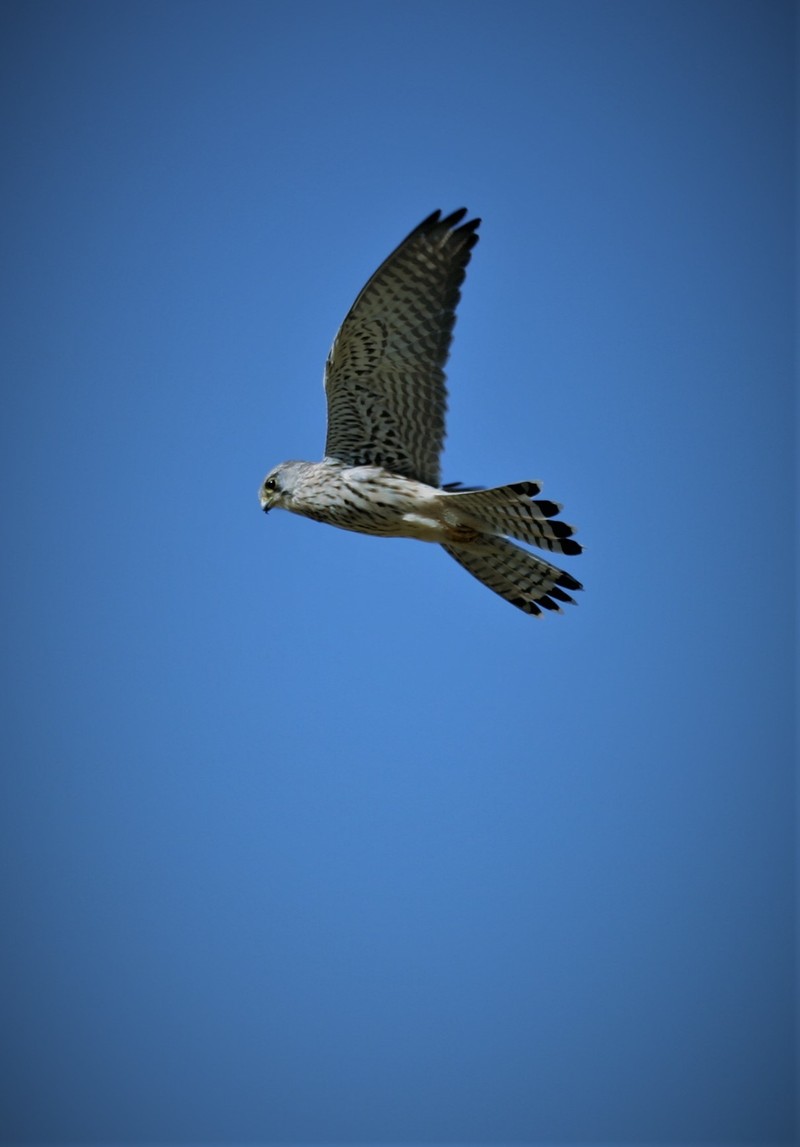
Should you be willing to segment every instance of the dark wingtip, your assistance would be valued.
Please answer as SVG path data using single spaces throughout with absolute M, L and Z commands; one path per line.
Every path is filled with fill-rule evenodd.
M 452 228 L 462 220 L 467 214 L 467 207 L 461 207 L 442 219 L 442 225 Z
M 441 489 L 446 492 L 456 492 L 461 493 L 476 492 L 485 489 L 485 487 L 479 486 L 468 486 L 459 481 L 442 484 Z
M 550 596 L 561 602 L 572 604 L 577 604 L 571 596 L 558 586 L 557 585 L 552 587 L 549 591 Z
M 438 227 L 450 231 L 456 231 L 468 248 L 472 248 L 477 242 L 479 237 L 476 232 L 482 221 L 480 218 L 475 218 L 462 223 L 468 212 L 467 208 L 463 207 L 443 217 L 440 209 L 436 210 L 419 224 L 417 231 L 428 231 Z
M 561 551 L 564 555 L 575 556 L 581 554 L 583 551 L 583 546 L 578 542 L 570 538 L 566 537 L 560 541 Z
M 544 596 L 538 599 L 538 604 L 548 610 L 553 611 L 560 611 L 559 605 L 548 596 Z
M 418 226 L 417 230 L 422 230 L 436 225 L 439 223 L 441 216 L 441 210 L 437 209 L 424 219 L 422 221 Z

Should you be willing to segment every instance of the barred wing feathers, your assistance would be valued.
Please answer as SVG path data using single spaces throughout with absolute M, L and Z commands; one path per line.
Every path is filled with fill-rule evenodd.
M 378 465 L 398 474 L 438 487 L 440 478 L 439 460 L 445 435 L 446 393 L 444 367 L 451 344 L 455 313 L 471 252 L 478 240 L 479 218 L 462 223 L 467 209 L 460 209 L 443 219 L 437 210 L 412 231 L 375 272 L 355 300 L 334 341 L 325 367 L 325 384 L 328 406 L 328 425 L 325 455 L 349 465 Z

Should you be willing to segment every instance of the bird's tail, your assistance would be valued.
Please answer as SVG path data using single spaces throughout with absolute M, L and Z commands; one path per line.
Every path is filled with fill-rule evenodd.
M 540 616 L 543 609 L 560 612 L 560 603 L 576 603 L 567 590 L 577 591 L 583 588 L 580 582 L 567 573 L 502 537 L 485 535 L 465 545 L 443 545 L 444 550 L 471 574 L 489 588 L 518 608 L 531 615 Z
M 541 491 L 541 484 L 532 480 L 487 489 L 463 490 L 445 487 L 441 495 L 447 499 L 447 509 L 454 511 L 461 523 L 470 525 L 481 533 L 495 533 L 509 536 L 555 553 L 574 555 L 582 552 L 582 546 L 571 538 L 575 528 L 561 520 L 553 520 L 562 508 L 561 503 L 535 498 Z

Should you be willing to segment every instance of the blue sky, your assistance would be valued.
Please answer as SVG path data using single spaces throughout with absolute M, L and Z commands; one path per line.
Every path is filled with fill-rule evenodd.
M 6 3 L 1 11 L 4 480 L 2 867 L 2 1132 L 7 1141 L 789 1142 L 795 1135 L 794 510 L 795 8 L 784 2 L 301 3 Z M 320 375 L 332 336 L 361 285 L 392 247 L 430 211 L 465 206 L 485 220 L 463 294 L 452 357 L 445 479 L 483 485 L 537 477 L 579 527 L 586 554 L 564 562 L 587 585 L 577 609 L 536 622 L 503 603 L 430 545 L 359 537 L 257 507 L 258 483 L 279 460 L 321 457 L 326 421 Z

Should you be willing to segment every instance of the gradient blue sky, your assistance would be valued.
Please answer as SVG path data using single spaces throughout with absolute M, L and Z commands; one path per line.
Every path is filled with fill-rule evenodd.
M 794 401 L 795 5 L 775 1 L 624 2 L 168 3 L 5 3 L 1 11 L 4 576 L 2 719 L 2 1136 L 9 1141 L 791 1141 L 796 1133 L 794 940 Z M 587 584 L 579 608 L 535 622 L 493 596 L 432 546 L 354 536 L 257 507 L 263 473 L 282 458 L 319 458 L 324 440 L 323 362 L 336 327 L 371 270 L 426 213 L 464 205 L 485 220 L 464 293 L 449 370 L 451 407 L 444 477 L 476 484 L 541 477 L 588 548 L 567 566 Z

